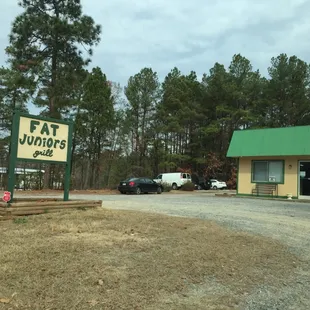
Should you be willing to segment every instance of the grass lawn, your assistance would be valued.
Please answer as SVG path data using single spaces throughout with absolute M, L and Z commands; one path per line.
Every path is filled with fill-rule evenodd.
M 237 309 L 249 295 L 263 284 L 275 286 L 281 285 L 291 275 L 301 262 L 282 245 L 266 238 L 230 231 L 212 222 L 199 220 L 126 211 L 101 210 L 76 211 L 28 217 L 26 220 L 0 221 L 0 309 L 62 310 L 85 309 L 150 309 L 154 310 L 169 309 Z

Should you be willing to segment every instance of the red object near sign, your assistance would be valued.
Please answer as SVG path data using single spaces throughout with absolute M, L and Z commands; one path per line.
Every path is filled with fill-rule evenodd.
M 9 202 L 11 199 L 11 192 L 5 191 L 3 196 L 2 199 L 4 202 Z

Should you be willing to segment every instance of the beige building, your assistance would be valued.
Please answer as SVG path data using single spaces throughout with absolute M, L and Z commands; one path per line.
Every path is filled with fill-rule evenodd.
M 286 198 L 290 196 L 295 199 L 299 198 L 303 199 L 310 198 L 310 143 L 307 143 L 306 137 L 310 137 L 310 126 L 260 129 L 241 130 L 235 131 L 232 138 L 227 155 L 227 157 L 233 157 L 238 159 L 237 190 L 237 195 L 243 195 L 268 196 Z

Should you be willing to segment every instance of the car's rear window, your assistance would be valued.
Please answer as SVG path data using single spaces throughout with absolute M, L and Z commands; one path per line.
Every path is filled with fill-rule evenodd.
M 132 181 L 138 180 L 138 178 L 127 178 L 125 181 L 127 182 Z

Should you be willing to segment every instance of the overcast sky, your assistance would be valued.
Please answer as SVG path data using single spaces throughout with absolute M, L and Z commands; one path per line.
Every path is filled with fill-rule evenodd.
M 294 54 L 310 63 L 310 41 L 308 37 L 310 30 L 310 0 L 215 0 L 211 1 L 203 0 L 112 0 L 108 1 L 96 0 L 82 0 L 84 13 L 93 17 L 97 23 L 102 25 L 101 43 L 94 51 L 92 66 L 100 66 L 107 75 L 109 79 L 125 85 L 129 77 L 140 71 L 141 68 L 150 66 L 157 72 L 161 80 L 176 65 L 184 74 L 192 70 L 196 71 L 199 77 L 213 66 L 216 61 L 228 66 L 234 53 L 240 53 L 250 60 L 255 69 L 259 69 L 263 74 L 267 74 L 266 70 L 270 62 L 270 58 L 284 52 L 290 55 Z M 1 1 L 0 8 L 0 65 L 4 65 L 6 58 L 4 49 L 7 45 L 11 22 L 20 11 L 16 0 Z

